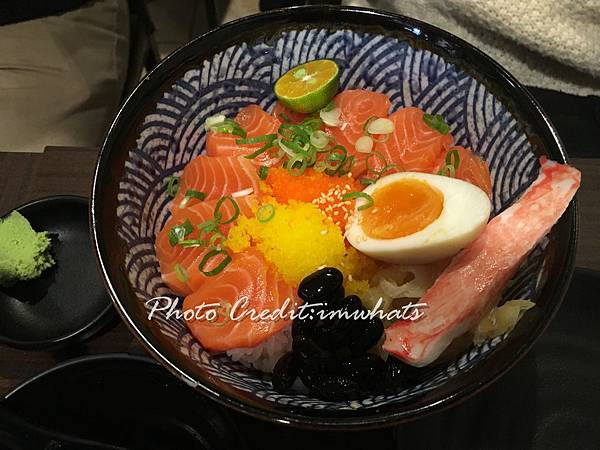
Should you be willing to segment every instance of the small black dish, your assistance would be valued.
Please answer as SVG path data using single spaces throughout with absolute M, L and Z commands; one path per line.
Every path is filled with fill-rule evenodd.
M 89 233 L 88 200 L 77 196 L 54 196 L 33 201 L 15 209 L 28 219 L 35 231 L 48 231 L 52 244 L 52 252 L 56 265 L 44 271 L 40 277 L 34 280 L 19 282 L 9 288 L 0 287 L 0 343 L 23 349 L 55 349 L 86 340 L 115 322 L 115 313 L 98 271 Z
M 46 444 L 51 439 L 65 444 L 65 448 L 105 448 L 157 450 L 161 449 L 246 450 L 235 425 L 219 406 L 185 385 L 148 357 L 119 354 L 104 354 L 84 357 L 65 362 L 27 381 L 7 395 L 0 405 L 0 416 L 7 419 L 0 422 L 0 448 L 18 449 L 27 448 L 50 448 L 46 447 L 19 446 L 23 441 L 28 445 L 35 443 Z M 75 442 L 87 442 L 85 447 L 66 445 Z

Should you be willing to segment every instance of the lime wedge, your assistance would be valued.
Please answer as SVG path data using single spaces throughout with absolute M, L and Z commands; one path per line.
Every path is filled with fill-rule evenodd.
M 295 67 L 288 71 L 276 81 L 274 88 L 275 95 L 282 104 L 293 111 L 303 113 L 310 113 L 315 112 L 327 105 L 336 94 L 339 88 L 339 69 L 336 63 L 331 60 L 324 59 L 310 61 Z

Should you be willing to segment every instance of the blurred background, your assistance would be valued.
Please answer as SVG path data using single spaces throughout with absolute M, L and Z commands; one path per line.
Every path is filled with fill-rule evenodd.
M 49 2 L 38 0 L 1 0 L 0 5 L 0 128 L 0 152 L 43 152 L 47 146 L 97 148 L 120 105 L 142 77 L 163 58 L 192 39 L 225 22 L 274 8 L 310 4 L 339 4 L 370 7 L 402 14 L 429 22 L 461 37 L 490 55 L 530 88 L 552 119 L 564 141 L 574 143 L 575 156 L 591 156 L 599 153 L 596 143 L 600 140 L 600 50 L 600 1 L 559 0 L 550 9 L 544 0 L 485 2 L 474 0 L 415 0 L 403 2 L 390 0 L 56 0 Z

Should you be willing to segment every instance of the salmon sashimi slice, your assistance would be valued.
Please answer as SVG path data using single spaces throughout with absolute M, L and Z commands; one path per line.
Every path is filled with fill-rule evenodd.
M 384 349 L 410 365 L 421 367 L 431 363 L 446 349 L 453 339 L 474 328 L 496 303 L 504 287 L 526 256 L 559 219 L 567 208 L 580 184 L 580 173 L 577 169 L 542 158 L 540 174 L 537 179 L 514 204 L 490 221 L 478 238 L 458 254 L 421 299 L 420 303 L 428 304 L 423 317 L 415 321 L 397 321 L 386 329 Z
M 194 190 L 206 194 L 205 200 L 216 200 L 223 196 L 250 189 L 257 195 L 259 191 L 259 179 L 256 167 L 246 158 L 235 156 L 225 156 L 219 157 L 199 156 L 188 163 L 181 176 L 178 192 L 171 204 L 171 210 L 175 211 L 183 206 L 192 206 L 202 200 L 191 197 L 182 203 L 188 190 Z
M 283 105 L 277 101 L 273 109 L 272 115 L 276 118 L 282 123 L 286 122 L 286 118 L 289 119 L 289 123 L 298 124 L 309 116 L 306 114 L 293 111 Z
M 389 111 L 391 104 L 389 98 L 384 94 L 366 90 L 346 90 L 336 95 L 333 100 L 334 104 L 340 109 L 340 127 L 326 127 L 326 131 L 335 137 L 336 143 L 345 147 L 349 155 L 356 155 L 355 143 L 357 139 L 365 134 L 364 128 L 365 124 L 370 118 L 375 116 L 384 118 L 388 116 Z
M 171 290 L 178 295 L 185 296 L 190 294 L 195 290 L 208 278 L 199 269 L 199 265 L 203 258 L 209 250 L 208 246 L 189 247 L 187 248 L 181 245 L 171 245 L 169 238 L 169 233 L 174 226 L 181 225 L 188 219 L 195 229 L 186 239 L 200 239 L 200 232 L 197 226 L 214 218 L 217 200 L 198 202 L 192 206 L 183 209 L 175 208 L 171 217 L 157 236 L 155 242 L 156 255 L 159 262 L 162 279 Z M 241 214 L 249 217 L 253 214 L 252 209 L 256 204 L 256 198 L 253 194 L 234 199 L 239 208 Z M 224 201 L 219 209 L 225 222 L 235 214 L 235 208 L 230 201 Z M 220 231 L 225 237 L 233 223 L 219 225 Z M 179 264 L 184 276 L 180 272 L 178 277 L 175 264 Z M 214 268 L 206 266 L 205 272 Z M 219 262 L 210 260 L 215 266 Z
M 377 170 L 383 169 L 383 164 L 396 164 L 400 170 L 432 173 L 440 155 L 445 154 L 452 143 L 453 137 L 449 134 L 444 135 L 427 125 L 423 120 L 424 111 L 415 107 L 408 107 L 399 110 L 388 117 L 394 124 L 394 131 L 385 142 L 378 143 L 375 148 L 384 156 L 385 162 L 379 161 L 378 158 L 373 158 L 373 167 Z
M 459 146 L 455 146 L 448 151 L 458 151 L 459 161 L 458 167 L 455 171 L 454 177 L 466 181 L 479 187 L 490 196 L 492 192 L 492 184 L 488 163 L 480 157 L 476 155 L 469 149 Z M 442 153 L 439 157 L 432 173 L 436 173 L 445 166 L 447 153 Z
M 183 305 L 183 310 L 207 311 L 212 308 L 211 304 L 218 304 L 219 318 L 213 322 L 197 317 L 185 321 L 193 336 L 209 351 L 221 352 L 233 349 L 255 347 L 290 324 L 291 318 L 289 313 L 278 318 L 269 317 L 264 320 L 253 320 L 249 317 L 239 319 L 242 312 L 254 310 L 258 314 L 264 311 L 275 313 L 278 308 L 284 308 L 283 313 L 291 312 L 297 299 L 294 289 L 285 283 L 272 265 L 268 263 L 258 250 L 251 248 L 245 252 L 234 254 L 233 259 L 225 269 L 208 283 L 203 284 L 197 291 L 185 298 Z M 228 304 L 233 306 L 237 303 L 239 307 L 228 312 Z M 247 300 L 247 305 L 242 304 L 243 300 Z
M 271 134 L 276 134 L 281 124 L 277 118 L 263 111 L 261 107 L 257 105 L 250 105 L 241 109 L 234 120 L 246 131 L 246 137 L 251 138 Z M 252 144 L 239 144 L 235 142 L 242 137 L 232 134 L 209 131 L 207 135 L 206 147 L 207 155 L 212 156 L 242 156 L 250 154 L 254 152 L 263 146 L 264 142 Z M 255 165 L 262 165 L 271 166 L 277 163 L 278 159 L 271 156 L 268 151 L 251 160 Z

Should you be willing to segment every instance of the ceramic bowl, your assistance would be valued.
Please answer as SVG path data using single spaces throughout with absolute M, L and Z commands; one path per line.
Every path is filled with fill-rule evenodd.
M 332 58 L 341 66 L 341 89 L 366 88 L 388 94 L 394 109 L 414 105 L 432 114 L 442 114 L 450 125 L 456 142 L 483 156 L 489 164 L 493 179 L 493 208 L 496 213 L 514 201 L 536 176 L 539 155 L 565 163 L 566 154 L 549 120 L 529 93 L 503 68 L 474 47 L 448 33 L 417 20 L 381 12 L 347 7 L 315 6 L 286 9 L 244 18 L 205 34 L 169 56 L 143 80 L 119 112 L 104 143 L 96 170 L 92 201 L 92 224 L 97 254 L 110 293 L 121 316 L 150 353 L 175 375 L 217 401 L 246 413 L 272 421 L 315 428 L 384 426 L 419 416 L 453 404 L 479 391 L 509 369 L 529 348 L 556 313 L 571 276 L 576 239 L 576 212 L 574 204 L 525 262 L 503 294 L 508 298 L 533 298 L 538 306 L 526 314 L 512 333 L 474 347 L 447 364 L 435 368 L 417 384 L 395 395 L 382 395 L 351 402 L 329 402 L 303 395 L 279 394 L 273 390 L 269 378 L 231 361 L 227 356 L 213 356 L 203 349 L 181 322 L 160 316 L 149 322 L 147 300 L 171 293 L 161 280 L 153 245 L 155 236 L 169 217 L 165 177 L 179 174 L 190 160 L 203 152 L 206 136 L 203 126 L 206 117 L 219 113 L 233 115 L 242 107 L 253 102 L 268 110 L 276 103 L 272 88 L 274 81 L 291 67 L 311 59 Z

